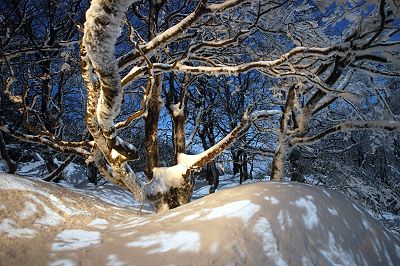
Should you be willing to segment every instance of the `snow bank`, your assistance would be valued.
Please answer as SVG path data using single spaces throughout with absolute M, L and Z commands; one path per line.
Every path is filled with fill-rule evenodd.
M 400 241 L 367 213 L 338 192 L 311 186 L 291 183 L 261 182 L 224 190 L 208 196 L 184 206 L 157 215 L 133 212 L 102 203 L 95 203 L 92 199 L 76 195 L 62 188 L 54 188 L 53 192 L 49 190 L 51 186 L 40 182 L 28 181 L 9 175 L 0 175 L 0 200 L 2 207 L 0 214 L 0 261 L 10 265 L 37 264 L 60 265 L 64 262 L 73 265 L 189 265 L 194 263 L 198 265 L 390 265 L 400 265 Z M 62 224 L 29 225 L 23 221 L 31 221 L 46 215 L 42 203 L 66 220 Z M 28 210 L 32 205 L 26 203 L 24 193 L 32 194 L 40 199 L 41 203 Z M 46 192 L 55 197 L 67 207 L 63 210 L 55 208 Z M 80 211 L 72 214 L 65 211 L 73 208 Z M 26 252 L 16 253 L 12 251 L 23 248 Z M 97 204 L 101 204 L 103 208 L 91 208 Z

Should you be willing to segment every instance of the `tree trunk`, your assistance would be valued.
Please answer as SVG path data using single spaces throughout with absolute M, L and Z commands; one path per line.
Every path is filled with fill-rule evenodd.
M 192 177 L 190 172 L 188 172 L 184 179 L 185 180 L 182 185 L 178 188 L 171 188 L 165 193 L 161 195 L 161 198 L 154 202 L 158 210 L 170 209 L 178 207 L 189 202 L 190 202 L 194 187 L 195 181 Z M 177 164 L 178 162 L 178 153 L 186 153 L 185 127 L 185 117 L 184 112 L 180 112 L 177 116 L 171 109 L 171 115 L 173 123 L 173 132 L 174 156 L 174 163 Z M 182 108 L 185 108 L 183 104 Z
M 149 94 L 150 99 L 147 110 L 147 115 L 144 120 L 145 124 L 145 146 L 147 158 L 146 159 L 146 166 L 144 171 L 149 181 L 153 178 L 153 174 L 152 170 L 159 165 L 158 135 L 158 124 L 162 102 L 160 95 L 163 77 L 163 75 L 159 74 L 154 77 L 154 83 L 153 88 L 150 95 Z M 163 1 L 159 1 L 149 0 L 148 31 L 148 38 L 149 40 L 153 39 L 156 35 L 158 18 L 159 12 L 163 4 Z M 151 62 L 156 62 L 158 58 L 154 57 L 150 58 Z
M 301 163 L 302 157 L 301 152 L 297 149 L 293 149 L 289 155 L 289 161 L 291 165 L 292 170 L 291 181 L 304 183 L 305 181 L 302 171 L 302 167 Z
M 179 152 L 180 153 L 184 153 L 186 152 L 185 127 L 185 117 L 182 113 L 177 116 L 173 116 L 173 134 L 174 154 L 174 163 L 177 164 L 177 160 Z
M 243 180 L 245 181 L 249 179 L 248 164 L 247 154 L 246 154 L 244 150 L 242 156 L 242 164 Z
M 217 188 L 219 184 L 219 172 L 214 161 L 211 161 L 207 166 L 207 168 L 206 172 L 207 174 L 206 178 L 208 182 L 209 186 L 210 184 L 211 186 L 209 190 L 209 194 L 214 193 Z
M 48 59 L 42 63 L 41 67 L 43 74 L 42 88 L 41 101 L 41 108 L 42 120 L 44 124 L 45 129 L 49 131 L 53 136 L 57 127 L 56 122 L 53 117 L 51 111 L 50 107 L 52 98 L 51 95 L 52 86 L 50 80 L 50 73 L 51 63 Z M 49 174 L 54 172 L 58 167 L 53 160 L 55 156 L 54 151 L 47 147 L 44 151 L 44 157 L 46 168 Z M 59 180 L 63 178 L 63 173 L 61 172 L 52 180 L 56 179 Z
M 156 75 L 155 81 L 150 100 L 145 121 L 145 143 L 147 158 L 145 173 L 149 180 L 153 179 L 153 174 L 152 170 L 159 165 L 158 136 L 158 123 L 162 102 L 160 95 L 163 77 L 162 75 Z M 170 188 L 167 192 L 162 194 L 160 198 L 153 201 L 159 211 L 165 209 L 172 209 L 187 203 L 191 200 L 194 184 L 194 179 L 192 179 L 190 173 L 186 173 L 188 175 L 184 177 L 185 181 L 181 187 L 177 188 Z M 180 114 L 177 116 L 172 115 L 173 125 L 174 162 L 177 163 L 178 154 L 186 152 L 185 137 L 185 114 Z M 166 1 L 159 1 L 149 0 L 149 7 L 148 36 L 149 40 L 153 39 L 156 35 L 159 12 Z M 152 61 L 156 61 L 154 57 Z M 182 108 L 185 108 L 184 103 Z
M 92 164 L 94 163 L 89 163 L 87 167 L 88 167 L 87 169 L 87 173 L 89 182 L 94 184 L 97 185 L 97 176 L 98 172 L 97 168 Z
M 6 161 L 8 168 L 8 169 L 7 173 L 14 174 L 15 174 L 16 170 L 17 170 L 17 166 L 16 164 L 10 157 L 7 150 L 6 145 L 3 138 L 2 132 L 0 130 L 0 151 L 2 158 Z
M 157 209 L 157 212 L 175 208 L 181 206 L 190 202 L 193 192 L 195 182 L 193 177 L 192 179 L 190 172 L 185 178 L 185 182 L 178 188 L 172 187 L 166 192 L 162 194 L 159 198 L 155 199 L 150 199 L 155 205 Z
M 54 155 L 51 149 L 47 147 L 46 147 L 44 151 L 43 152 L 45 164 L 47 170 L 49 174 L 54 172 L 58 167 L 56 163 L 54 161 Z M 59 173 L 59 175 L 62 175 L 62 173 Z
M 233 173 L 234 175 L 238 174 L 240 170 L 239 153 L 237 150 L 233 150 L 235 151 L 232 151 L 233 167 Z
M 293 108 L 296 95 L 295 90 L 295 86 L 292 86 L 289 90 L 285 105 L 283 109 L 283 113 L 280 122 L 279 142 L 279 146 L 274 156 L 271 169 L 271 180 L 279 180 L 283 179 L 284 175 L 284 163 L 286 159 L 287 149 L 289 148 L 287 145 L 287 131 L 292 113 Z
M 157 75 L 155 78 L 154 85 L 150 95 L 149 94 L 150 100 L 148 105 L 147 114 L 144 119 L 145 125 L 145 147 L 147 156 L 146 161 L 145 174 L 150 181 L 153 177 L 153 173 L 152 171 L 154 168 L 159 166 L 159 161 L 158 138 L 158 124 L 161 106 L 162 102 L 160 96 L 160 91 L 162 80 L 162 75 Z
M 215 161 L 212 161 L 206 165 L 206 181 L 207 179 L 209 185 L 211 185 L 209 192 L 210 193 L 214 193 L 217 188 L 219 184 L 219 173 L 217 169 Z M 203 149 L 206 150 L 210 147 L 215 144 L 215 139 L 214 134 L 209 134 L 212 133 L 213 127 L 211 126 L 207 129 L 211 129 L 211 131 L 206 129 L 206 127 L 199 131 L 199 136 L 201 140 Z M 207 136 L 211 143 L 211 145 L 208 144 L 207 140 Z
M 287 147 L 287 145 L 282 143 L 282 144 L 279 145 L 278 149 L 275 153 L 272 164 L 271 171 L 271 180 L 282 180 L 284 176 L 284 169 L 285 155 Z

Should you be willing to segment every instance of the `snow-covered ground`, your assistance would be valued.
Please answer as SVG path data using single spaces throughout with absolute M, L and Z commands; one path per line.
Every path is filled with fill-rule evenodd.
M 87 180 L 87 176 L 84 168 L 79 165 L 71 162 L 64 170 L 64 174 L 65 180 L 61 180 L 57 185 L 64 187 L 84 195 L 101 199 L 101 200 L 119 207 L 128 208 L 136 210 L 144 210 L 153 211 L 153 208 L 147 204 L 142 204 L 138 202 L 133 198 L 132 193 L 125 189 L 120 188 L 112 183 L 103 180 L 99 181 L 97 185 L 92 184 Z M 16 174 L 35 180 L 40 180 L 45 172 L 46 174 L 44 162 L 20 163 Z M 197 180 L 194 193 L 193 192 L 192 200 L 197 200 L 209 194 L 210 186 L 206 180 Z M 237 186 L 239 183 L 239 175 L 234 176 L 226 174 L 220 177 L 219 185 L 217 191 Z M 256 179 L 252 180 L 248 179 L 243 184 L 258 182 L 261 180 Z M 4 171 L 5 167 L 4 162 L 0 161 L 0 172 Z
M 261 182 L 223 190 L 194 201 L 187 205 L 159 214 L 138 211 L 121 199 L 125 207 L 118 207 L 82 192 L 82 188 L 77 190 L 70 186 L 66 188 L 53 184 L 0 173 L 0 265 L 111 265 L 320 265 L 400 265 L 400 241 L 365 211 L 338 192 L 308 185 L 272 182 Z M 228 182 L 228 177 L 220 183 Z

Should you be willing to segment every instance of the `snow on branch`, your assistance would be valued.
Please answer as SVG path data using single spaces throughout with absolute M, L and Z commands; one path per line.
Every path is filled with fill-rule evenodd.
M 4 125 L 0 125 L 0 130 L 8 134 L 17 139 L 22 141 L 41 144 L 46 145 L 55 150 L 60 152 L 73 154 L 78 155 L 85 158 L 90 154 L 89 151 L 84 148 L 86 146 L 87 148 L 90 147 L 90 143 L 85 141 L 77 142 L 69 142 L 57 140 L 50 136 L 42 135 L 31 135 L 22 133 L 12 129 Z
M 335 125 L 316 135 L 308 137 L 296 137 L 289 140 L 289 146 L 293 146 L 301 144 L 309 144 L 317 142 L 323 138 L 335 133 L 344 131 L 366 129 L 372 130 L 376 130 L 395 131 L 400 130 L 400 122 L 396 121 L 375 120 L 377 121 L 348 121 Z
M 205 151 L 199 154 L 195 155 L 188 155 L 182 153 L 178 155 L 178 164 L 182 164 L 186 166 L 187 169 L 197 169 L 201 167 L 212 160 L 223 151 L 228 148 L 228 146 L 235 142 L 241 134 L 245 132 L 249 128 L 251 124 L 258 120 L 266 119 L 274 115 L 280 115 L 282 112 L 278 110 L 263 110 L 261 111 L 256 111 L 250 114 L 250 115 L 246 112 L 243 116 L 239 125 L 235 127 L 232 131 L 216 144 Z
M 225 2 L 219 3 L 210 4 L 207 8 L 210 12 L 219 12 L 227 10 L 233 7 L 234 7 L 240 3 L 249 3 L 252 1 L 246 0 L 247 1 L 235 0 L 226 0 Z
M 228 0 L 221 3 L 207 5 L 207 0 L 201 0 L 194 11 L 188 15 L 182 20 L 180 22 L 161 33 L 145 44 L 140 47 L 142 52 L 146 54 L 152 51 L 161 45 L 173 40 L 177 38 L 181 34 L 188 28 L 194 24 L 202 15 L 209 13 L 217 12 L 221 12 L 238 5 L 248 2 L 250 1 L 246 0 Z M 119 68 L 123 68 L 131 64 L 134 64 L 137 59 L 141 56 L 139 51 L 135 50 L 131 52 L 124 55 L 118 59 L 118 64 Z
M 12 102 L 16 104 L 21 105 L 23 101 L 22 97 L 18 95 L 13 95 L 12 91 L 11 93 L 11 88 L 12 84 L 17 80 L 12 76 L 13 77 L 8 77 L 4 83 L 4 93 L 7 98 Z
M 213 146 L 201 153 L 196 155 L 190 155 L 182 153 L 178 153 L 177 164 L 170 167 L 157 167 L 153 169 L 153 179 L 144 186 L 144 191 L 147 196 L 152 196 L 166 191 L 172 187 L 178 187 L 185 182 L 185 180 L 191 170 L 198 169 L 214 159 L 232 144 L 256 121 L 262 119 L 266 119 L 274 115 L 279 115 L 282 113 L 277 110 L 263 110 L 254 112 L 251 114 L 245 113 L 242 118 L 240 124 L 233 129 L 230 133 Z
M 379 69 L 375 67 L 370 66 L 366 66 L 357 64 L 350 64 L 350 67 L 356 69 L 360 70 L 369 74 L 370 74 L 374 75 L 378 77 L 382 76 L 393 77 L 400 77 L 400 71 L 392 71 Z
M 50 173 L 45 177 L 43 179 L 44 181 L 51 182 L 57 178 L 64 170 L 76 157 L 76 155 L 71 155 L 60 165 L 59 165 L 57 169 Z
M 337 46 L 325 48 L 309 47 L 296 47 L 274 60 L 269 60 L 250 62 L 232 66 L 227 65 L 207 66 L 191 66 L 183 64 L 179 61 L 170 64 L 166 63 L 156 63 L 153 65 L 154 69 L 183 72 L 215 75 L 222 74 L 237 74 L 246 72 L 255 69 L 261 69 L 264 71 L 268 71 L 268 74 L 275 76 L 278 74 L 273 68 L 281 65 L 287 62 L 296 55 L 309 56 L 322 56 L 324 57 L 345 56 L 346 46 L 342 45 L 341 46 Z M 145 71 L 145 67 L 135 67 L 123 78 L 124 84 L 132 80 L 132 76 L 137 76 Z M 143 47 L 141 51 L 144 51 Z
M 61 41 L 56 44 L 50 46 L 48 45 L 44 45 L 40 46 L 36 45 L 37 46 L 31 46 L 28 48 L 21 49 L 9 51 L 4 53 L 0 59 L 0 63 L 2 63 L 7 60 L 11 60 L 11 59 L 20 57 L 24 55 L 25 56 L 30 54 L 34 54 L 40 52 L 46 52 L 57 51 L 63 48 L 71 46 L 76 45 L 80 42 L 78 41 L 67 41 L 63 42 Z
M 149 95 L 151 95 L 151 91 L 153 90 L 154 84 L 154 79 L 151 75 L 148 79 L 146 88 L 142 101 L 142 108 L 131 115 L 125 120 L 120 122 L 115 125 L 116 130 L 121 129 L 127 127 L 131 122 L 141 117 L 146 113 L 148 106 L 150 98 Z

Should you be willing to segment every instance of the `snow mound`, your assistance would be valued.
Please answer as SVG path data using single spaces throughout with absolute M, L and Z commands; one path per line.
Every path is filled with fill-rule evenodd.
M 16 176 L 0 175 L 0 262 L 9 265 L 37 264 L 60 265 L 190 265 L 292 265 L 400 265 L 400 241 L 367 213 L 338 192 L 306 185 L 292 183 L 262 182 L 220 191 L 184 206 L 159 214 L 146 214 L 123 209 L 73 193 L 61 188 L 40 182 L 25 180 Z M 32 195 L 41 201 L 32 200 Z

